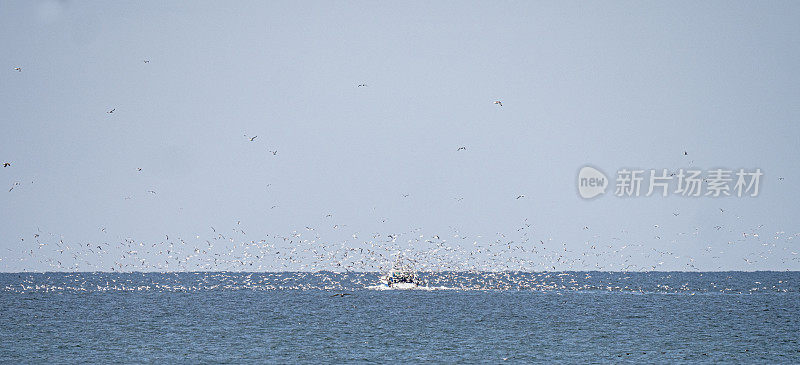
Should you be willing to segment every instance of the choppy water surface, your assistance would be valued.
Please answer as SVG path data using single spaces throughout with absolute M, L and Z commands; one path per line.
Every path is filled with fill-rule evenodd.
M 183 362 L 362 362 L 367 361 L 390 362 L 502 362 L 548 361 L 581 362 L 654 361 L 800 363 L 800 272 L 642 273 L 567 272 L 563 273 L 428 273 L 420 275 L 428 287 L 421 290 L 369 290 L 379 279 L 376 273 L 326 273 L 88 273 L 0 274 L 0 362 L 145 362 L 160 361 Z

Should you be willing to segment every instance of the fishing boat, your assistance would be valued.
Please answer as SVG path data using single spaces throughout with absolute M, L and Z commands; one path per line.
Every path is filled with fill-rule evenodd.
M 417 277 L 411 264 L 405 262 L 400 256 L 391 270 L 380 278 L 382 284 L 388 287 L 398 289 L 406 289 L 415 288 L 421 285 L 421 283 Z

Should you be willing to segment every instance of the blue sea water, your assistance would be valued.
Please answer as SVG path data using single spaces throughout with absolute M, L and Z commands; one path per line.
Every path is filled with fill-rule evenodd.
M 7 363 L 165 363 L 373 363 L 520 363 L 537 362 L 560 363 L 646 362 L 651 363 L 800 363 L 800 272 L 638 273 L 569 272 L 565 273 L 422 273 L 428 289 L 410 290 L 376 290 L 377 273 L 222 273 L 80 273 L 0 274 L 0 362 Z

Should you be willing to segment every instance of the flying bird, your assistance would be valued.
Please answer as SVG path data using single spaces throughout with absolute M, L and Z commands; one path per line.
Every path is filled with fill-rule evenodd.
M 369 85 L 365 84 L 360 84 L 356 87 L 366 87 Z
M 7 167 L 11 166 L 11 163 L 7 162 L 5 162 L 4 164 L 3 162 L 3 167 Z
M 110 114 L 113 113 L 115 110 L 115 108 L 113 108 L 106 113 Z
M 502 101 L 497 100 L 499 101 L 494 101 L 494 104 L 496 104 L 500 106 L 504 106 L 502 105 Z
M 251 141 L 254 141 L 257 137 L 257 136 L 258 135 L 254 136 L 248 139 Z
M 457 151 L 466 150 L 466 147 L 464 146 L 460 147 L 457 149 Z
M 21 72 L 21 67 L 16 67 L 13 69 L 19 72 Z
M 684 156 L 687 156 L 688 154 L 688 152 L 686 151 L 684 151 Z
M 269 152 L 270 152 L 275 156 L 276 156 L 278 151 L 276 150 L 272 151 L 274 150 L 269 150 Z
M 148 63 L 151 61 L 147 60 L 143 60 L 143 63 Z
M 525 197 L 525 195 L 519 195 L 515 198 L 518 199 Z

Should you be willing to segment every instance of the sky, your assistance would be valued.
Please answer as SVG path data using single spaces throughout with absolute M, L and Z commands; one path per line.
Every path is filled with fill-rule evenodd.
M 97 1 L 0 1 L 0 164 L 0 204 L 0 271 L 75 270 L 69 265 L 53 266 L 54 242 L 110 242 L 111 257 L 123 253 L 119 241 L 156 242 L 170 236 L 203 241 L 221 231 L 247 230 L 248 237 L 286 236 L 312 228 L 318 242 L 366 243 L 375 234 L 466 236 L 478 246 L 488 244 L 502 233 L 523 246 L 541 244 L 578 261 L 591 246 L 605 247 L 607 261 L 596 269 L 619 270 L 625 262 L 665 270 L 787 270 L 800 270 L 800 199 L 795 188 L 800 181 L 796 160 L 800 155 L 800 3 L 788 1 L 569 2 L 507 1 L 372 2 L 368 1 L 227 2 Z M 762 169 L 757 197 L 614 196 L 614 180 L 619 169 Z M 578 195 L 577 173 L 584 165 L 598 168 L 611 179 L 607 193 L 587 201 Z M 635 247 L 643 254 L 612 256 L 621 246 Z M 583 270 L 549 261 L 543 268 Z

